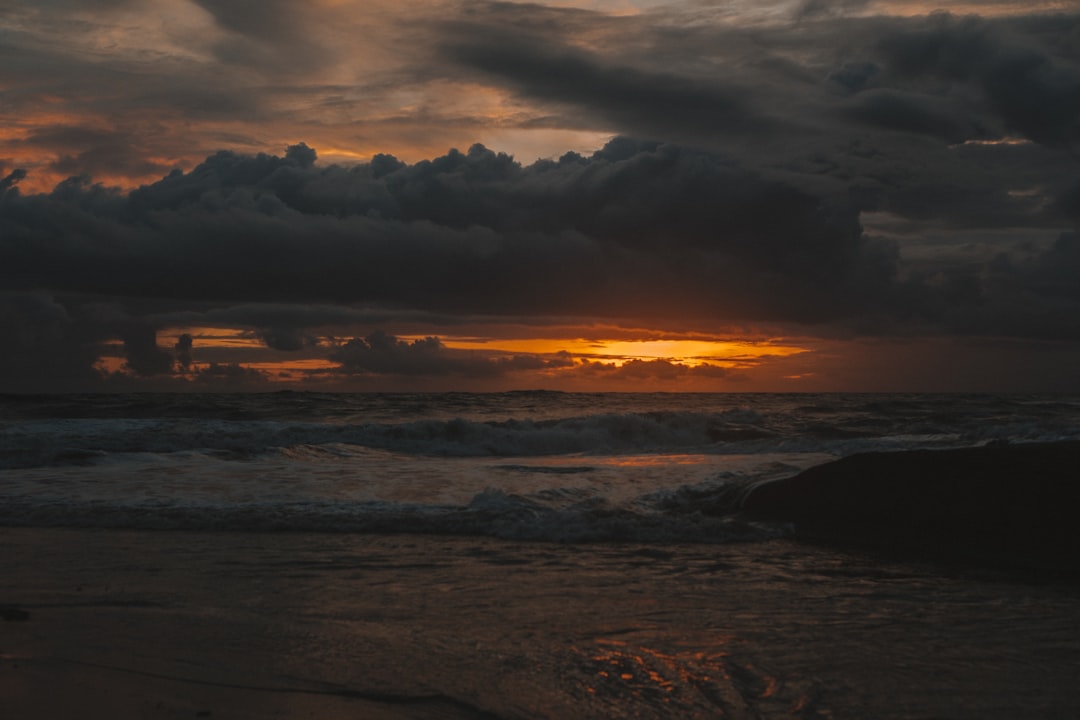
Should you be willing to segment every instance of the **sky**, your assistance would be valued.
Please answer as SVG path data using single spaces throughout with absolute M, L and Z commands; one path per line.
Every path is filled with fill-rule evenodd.
M 1080 0 L 964 0 L 946 4 L 899 0 L 569 0 L 536 3 L 438 0 L 10 0 L 0 3 L 0 392 L 283 390 L 426 391 L 460 390 L 871 391 L 1080 392 Z

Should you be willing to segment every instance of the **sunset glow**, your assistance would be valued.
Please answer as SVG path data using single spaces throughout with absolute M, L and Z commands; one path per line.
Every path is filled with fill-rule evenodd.
M 180 327 L 167 329 L 158 335 L 158 342 L 164 345 L 172 346 L 179 342 L 181 336 L 189 335 L 198 346 L 204 348 L 265 348 L 265 343 L 250 331 L 239 329 L 218 328 L 210 327 Z
M 607 361 L 619 366 L 630 360 L 650 361 L 660 359 L 678 363 L 710 362 L 725 367 L 753 366 L 764 358 L 789 356 L 807 352 L 807 348 L 769 341 L 757 341 L 734 339 L 644 339 L 640 340 L 568 338 L 516 339 L 471 339 L 448 337 L 442 339 L 447 347 L 453 349 L 511 353 L 553 354 L 566 352 L 575 357 Z M 420 338 L 408 337 L 412 341 Z
M 702 379 L 692 380 L 689 374 L 703 369 L 732 370 L 749 374 L 773 361 L 813 352 L 809 347 L 767 339 L 707 338 L 697 335 L 682 337 L 649 330 L 636 330 L 650 339 L 605 338 L 601 336 L 561 338 L 442 336 L 436 342 L 449 363 L 461 362 L 461 372 L 469 375 L 468 363 L 505 363 L 503 371 L 517 384 L 533 387 L 575 387 L 584 382 L 631 389 L 646 381 L 671 389 L 723 388 L 727 381 L 719 374 L 702 386 Z M 334 359 L 341 349 L 365 341 L 365 335 L 309 334 L 300 346 L 286 350 L 274 349 L 275 338 L 253 329 L 197 326 L 181 326 L 162 330 L 157 337 L 158 347 L 183 349 L 185 363 L 176 367 L 184 378 L 220 375 L 231 365 L 232 373 L 247 372 L 252 378 L 260 374 L 270 385 L 293 385 L 300 382 L 340 383 L 347 381 L 342 362 Z M 95 367 L 107 375 L 123 376 L 129 369 L 122 340 L 117 337 L 107 344 Z M 434 335 L 400 335 L 394 340 L 401 347 L 424 346 Z M 617 375 L 605 379 L 595 374 L 606 368 L 609 373 L 622 369 L 635 372 L 620 380 Z M 632 328 L 617 331 L 624 336 L 636 332 Z

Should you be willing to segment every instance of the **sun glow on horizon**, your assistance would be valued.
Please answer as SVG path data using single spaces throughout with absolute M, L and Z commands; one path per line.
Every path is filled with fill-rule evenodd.
M 440 339 L 448 349 L 547 355 L 566 352 L 575 358 L 609 361 L 619 366 L 634 360 L 645 361 L 664 360 L 677 363 L 699 363 L 706 362 L 726 367 L 749 365 L 768 357 L 785 357 L 809 352 L 809 348 L 770 340 L 714 339 L 686 339 L 672 338 L 635 340 L 596 338 L 517 338 L 513 339 L 444 337 Z M 401 339 L 415 340 L 421 336 L 408 336 Z
M 250 331 L 240 329 L 213 327 L 174 327 L 158 335 L 159 344 L 171 346 L 178 342 L 182 335 L 189 335 L 199 347 L 264 348 L 265 343 Z
M 474 326 L 469 334 L 442 334 L 414 326 L 400 335 L 373 327 L 361 328 L 324 327 L 273 332 L 249 326 L 178 325 L 160 328 L 156 336 L 157 358 L 145 347 L 130 349 L 119 336 L 103 342 L 95 367 L 102 376 L 133 379 L 147 372 L 181 384 L 241 382 L 248 386 L 286 387 L 306 385 L 344 389 L 427 388 L 497 390 L 531 387 L 571 390 L 596 389 L 613 390 L 650 387 L 672 391 L 722 390 L 779 377 L 796 383 L 806 371 L 804 360 L 788 361 L 804 354 L 811 358 L 819 351 L 813 342 L 764 334 L 718 335 L 689 331 L 672 332 L 612 325 L 560 325 L 534 326 L 494 324 Z M 401 372 L 393 367 L 403 362 Z

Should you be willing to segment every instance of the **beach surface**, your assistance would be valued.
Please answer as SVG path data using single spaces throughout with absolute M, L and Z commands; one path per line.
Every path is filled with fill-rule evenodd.
M 0 702 L 7 718 L 593 718 L 597 717 L 782 718 L 1075 718 L 1080 710 L 1080 595 L 1072 584 L 1024 583 L 986 571 L 972 573 L 780 540 L 720 545 L 553 544 L 459 537 L 293 533 L 217 533 L 1 528 Z

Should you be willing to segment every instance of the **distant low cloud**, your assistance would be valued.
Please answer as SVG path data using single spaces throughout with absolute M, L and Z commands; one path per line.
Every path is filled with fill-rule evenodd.
M 226 390 L 257 390 L 266 389 L 268 378 L 266 372 L 234 363 L 211 363 L 207 366 L 200 369 L 194 378 L 195 385 Z
M 263 341 L 268 348 L 284 351 L 297 351 L 309 346 L 317 344 L 317 339 L 296 328 L 283 327 L 261 329 L 258 333 L 259 338 Z
M 155 329 L 138 322 L 134 322 L 120 329 L 120 333 L 125 354 L 127 358 L 126 367 L 139 376 L 167 375 L 172 373 L 174 365 L 174 357 L 169 351 L 158 346 Z
M 101 380 L 93 366 L 99 355 L 99 329 L 91 319 L 72 316 L 67 308 L 46 294 L 36 293 L 1 293 L 0 298 L 0 377 L 7 388 L 27 391 L 72 390 Z
M 181 372 L 186 372 L 190 370 L 192 363 L 192 357 L 193 339 L 191 335 L 187 333 L 182 333 L 173 347 L 176 354 L 176 362 L 178 367 Z
M 428 337 L 411 341 L 402 340 L 382 331 L 378 331 L 366 337 L 353 339 L 331 353 L 328 359 L 340 363 L 344 372 L 382 375 L 435 376 L 457 375 L 467 377 L 498 377 L 509 372 L 572 367 L 574 361 L 566 354 L 545 358 L 532 355 L 507 355 L 494 357 L 473 352 L 448 350 L 437 337 Z
M 609 363 L 589 362 L 584 365 L 584 371 L 593 375 L 639 382 L 666 382 L 690 377 L 719 378 L 730 378 L 734 376 L 728 369 L 706 363 L 701 363 L 694 365 L 673 362 L 669 360 L 660 359 L 650 360 L 633 359 L 617 365 Z

